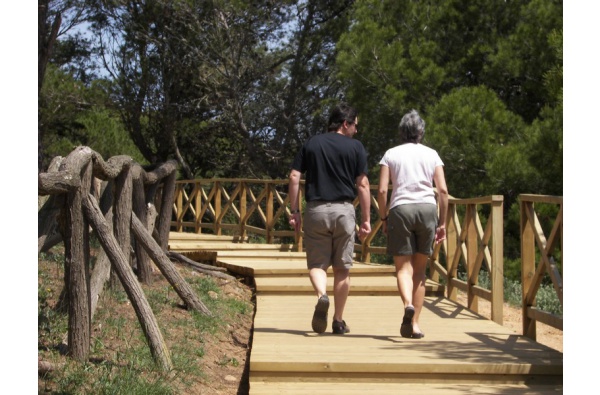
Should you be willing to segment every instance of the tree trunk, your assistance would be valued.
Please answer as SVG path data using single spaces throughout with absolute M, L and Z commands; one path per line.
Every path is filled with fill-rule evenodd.
M 47 240 L 50 245 L 50 239 L 56 238 L 58 221 L 57 218 L 61 211 L 65 203 L 65 199 L 64 195 L 51 195 L 38 212 L 38 254 L 42 251 L 48 251 Z
M 110 230 L 110 228 L 102 216 L 100 209 L 90 194 L 83 201 L 83 205 L 85 212 L 97 234 L 101 244 L 108 256 L 111 263 L 115 269 L 124 288 L 133 306 L 149 345 L 152 355 L 164 371 L 168 371 L 172 369 L 172 364 L 169 351 L 164 341 L 155 317 L 145 296 L 142 289 L 135 276 L 132 269 L 127 260 L 116 239 Z
M 54 245 L 63 240 L 58 230 L 58 217 L 62 208 L 65 203 L 65 198 L 64 194 L 74 187 L 79 187 L 80 179 L 71 178 L 66 182 L 63 174 L 58 181 L 61 189 L 65 182 L 69 185 L 62 193 L 50 195 L 43 204 L 38 213 L 38 254 L 42 251 L 47 251 Z M 48 173 L 38 174 L 38 195 L 55 191 L 55 187 L 51 182 L 56 182 L 56 175 L 64 158 L 57 155 L 51 162 L 48 169 Z
M 123 168 L 119 175 L 115 178 L 113 199 L 114 215 L 113 223 L 114 229 L 114 234 L 127 261 L 131 267 L 130 252 L 131 238 L 130 225 L 132 209 L 132 178 L 129 166 Z M 119 288 L 118 277 L 113 270 L 110 282 L 111 289 L 115 289 Z
M 82 201 L 89 192 L 92 178 L 91 150 L 87 147 L 78 147 L 65 160 L 61 166 L 61 171 L 81 176 L 81 187 L 69 192 L 67 196 L 67 204 L 63 211 L 61 231 L 65 247 L 65 284 L 69 310 L 69 333 L 68 337 L 69 353 L 74 359 L 82 362 L 87 361 L 90 347 L 91 321 L 90 308 L 89 238 L 88 223 L 82 212 Z
M 157 222 L 157 226 L 159 238 L 159 244 L 165 252 L 168 248 L 168 241 L 170 225 L 173 214 L 173 205 L 175 193 L 176 169 L 174 169 L 164 181 L 163 185 L 159 216 Z
M 146 250 L 165 277 L 173 287 L 177 293 L 188 307 L 206 315 L 211 316 L 213 315 L 200 300 L 189 285 L 177 270 L 161 248 L 156 242 L 145 228 L 141 221 L 133 214 L 131 222 L 131 227 L 134 235 L 138 243 Z
M 103 290 L 105 283 L 110 279 L 111 267 L 108 257 L 104 249 L 101 249 L 92 272 L 90 283 L 91 307 L 90 309 L 91 319 L 93 319 L 99 298 Z M 105 219 L 110 231 L 113 231 L 112 227 L 113 217 L 112 209 L 105 215 Z
M 143 224 L 147 224 L 147 210 L 146 206 L 144 185 L 142 173 L 142 168 L 138 165 L 136 165 L 133 170 L 132 174 L 133 178 L 133 211 Z M 136 246 L 135 251 L 137 263 L 137 272 L 139 280 L 143 283 L 150 284 L 152 281 L 150 260 L 146 252 L 143 248 L 137 248 Z
M 236 281 L 236 278 L 232 276 L 225 273 L 227 269 L 204 264 L 194 261 L 188 258 L 181 254 L 177 253 L 173 251 L 168 251 L 166 256 L 173 260 L 173 259 L 192 267 L 195 270 L 208 275 L 224 279 L 230 281 Z

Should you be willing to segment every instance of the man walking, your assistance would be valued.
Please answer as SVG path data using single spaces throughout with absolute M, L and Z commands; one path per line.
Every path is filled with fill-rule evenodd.
M 328 124 L 328 132 L 316 135 L 309 139 L 298 153 L 292 165 L 289 180 L 289 192 L 292 217 L 288 223 L 298 232 L 301 228 L 300 204 L 298 195 L 301 174 L 305 173 L 306 211 L 304 215 L 304 235 L 310 280 L 318 298 L 312 321 L 312 329 L 317 333 L 324 333 L 327 327 L 329 300 L 326 290 L 327 286 L 327 270 L 332 265 L 334 278 L 334 311 L 332 329 L 333 334 L 344 334 L 350 331 L 343 318 L 343 314 L 350 287 L 349 271 L 353 261 L 356 220 L 356 213 L 352 202 L 358 192 L 361 214 L 361 223 L 358 235 L 361 240 L 371 232 L 370 219 L 370 186 L 368 178 L 367 155 L 362 143 L 352 138 L 357 132 L 358 118 L 356 109 L 342 102 L 332 110 Z

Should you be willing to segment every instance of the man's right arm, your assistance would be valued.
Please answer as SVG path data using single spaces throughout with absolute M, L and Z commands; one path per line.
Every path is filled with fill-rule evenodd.
M 290 201 L 290 207 L 292 214 L 290 218 L 289 223 L 296 231 L 299 231 L 301 222 L 301 216 L 299 212 L 299 187 L 301 175 L 299 171 L 292 169 L 289 176 L 288 193 Z
M 358 176 L 356 180 L 358 197 L 361 209 L 361 225 L 359 229 L 359 237 L 361 240 L 371 232 L 370 217 L 370 207 L 371 201 L 370 188 L 370 184 L 368 178 L 366 174 L 362 173 L 362 174 Z

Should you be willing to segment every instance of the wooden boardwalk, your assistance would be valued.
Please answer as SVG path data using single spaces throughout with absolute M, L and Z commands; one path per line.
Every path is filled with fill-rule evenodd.
M 393 270 L 391 266 L 356 263 L 351 272 L 351 290 L 343 317 L 352 331 L 344 336 L 331 334 L 331 321 L 325 334 L 313 333 L 310 324 L 316 299 L 310 283 L 302 253 L 293 253 L 290 246 L 255 247 L 251 244 L 225 238 L 220 242 L 171 233 L 170 248 L 190 256 L 214 257 L 214 263 L 233 272 L 253 277 L 256 285 L 256 311 L 250 360 L 250 394 L 361 394 L 367 391 L 377 394 L 408 394 L 419 390 L 423 394 L 552 394 L 563 393 L 563 354 L 520 335 L 477 314 L 443 296 L 444 287 L 428 281 L 425 305 L 421 315 L 421 327 L 426 335 L 424 339 L 404 339 L 399 334 L 403 308 L 397 289 Z M 192 245 L 196 248 L 186 249 L 184 237 Z M 213 254 L 206 255 L 205 245 Z M 328 292 L 333 295 L 331 280 Z M 334 311 L 331 305 L 329 319 Z

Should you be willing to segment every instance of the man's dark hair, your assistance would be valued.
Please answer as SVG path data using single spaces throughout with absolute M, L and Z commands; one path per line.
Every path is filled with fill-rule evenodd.
M 328 126 L 328 132 L 336 131 L 342 126 L 344 121 L 346 121 L 350 123 L 354 123 L 357 117 L 358 113 L 356 109 L 348 104 L 344 102 L 342 102 L 332 109 L 329 119 Z

